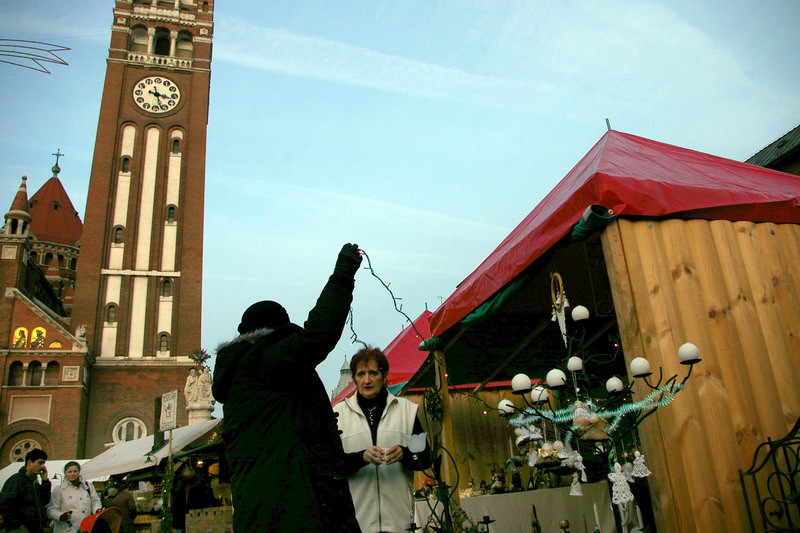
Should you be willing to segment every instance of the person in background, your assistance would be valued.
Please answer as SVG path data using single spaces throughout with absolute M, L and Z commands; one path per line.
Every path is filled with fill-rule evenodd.
M 430 466 L 430 449 L 426 442 L 424 452 L 414 455 L 404 446 L 406 435 L 423 433 L 423 429 L 417 414 L 417 404 L 390 394 L 387 389 L 388 361 L 380 350 L 368 347 L 357 352 L 351 360 L 350 367 L 357 389 L 356 393 L 335 406 L 343 445 L 346 455 L 345 469 L 359 524 L 364 533 L 405 531 L 411 521 L 413 472 L 424 470 Z
M 109 487 L 106 492 L 106 497 L 102 499 L 102 505 L 104 509 L 110 507 L 110 503 L 119 492 L 119 490 L 115 487 Z
M 359 531 L 354 509 L 346 481 L 338 475 L 344 456 L 329 398 L 316 368 L 335 347 L 341 336 L 348 314 L 354 288 L 354 278 L 362 260 L 357 244 L 345 244 L 339 252 L 334 269 L 302 327 L 291 323 L 285 308 L 273 301 L 260 301 L 250 306 L 243 314 L 238 328 L 239 336 L 218 348 L 213 381 L 213 397 L 223 404 L 223 439 L 226 459 L 230 467 L 234 511 L 232 528 L 238 533 L 250 532 L 335 533 Z
M 137 514 L 137 510 L 134 498 L 130 491 L 132 485 L 124 485 L 120 491 L 111 502 L 109 507 L 113 507 L 119 510 L 123 516 L 119 533 L 135 533 L 135 528 L 134 524 Z
M 48 477 L 46 466 L 47 455 L 42 449 L 33 449 L 26 454 L 24 466 L 6 481 L 0 493 L 0 526 L 8 533 L 24 532 L 35 533 L 41 533 L 49 521 L 47 517 L 46 507 L 50 500 L 51 492 L 51 483 Z
M 97 512 L 101 509 L 101 501 L 93 485 L 82 479 L 80 472 L 80 464 L 75 461 L 69 461 L 64 468 L 64 479 L 61 484 L 53 490 L 47 509 L 47 516 L 55 522 L 52 533 L 67 533 L 80 530 L 80 523 L 86 517 Z

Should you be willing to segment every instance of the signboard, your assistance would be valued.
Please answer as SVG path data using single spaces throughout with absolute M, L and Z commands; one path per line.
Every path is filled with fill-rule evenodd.
M 163 394 L 162 398 L 160 420 L 159 431 L 168 431 L 177 428 L 178 390 L 173 390 L 173 391 Z

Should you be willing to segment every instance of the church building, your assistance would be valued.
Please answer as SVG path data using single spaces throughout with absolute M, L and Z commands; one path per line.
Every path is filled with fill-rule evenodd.
M 58 178 L 58 158 L 51 178 L 29 199 L 25 177 L 14 197 L 0 233 L 0 280 L 4 298 L 0 302 L 0 366 L 2 373 L 0 440 L 0 467 L 20 458 L 30 447 L 42 447 L 53 458 L 93 457 L 110 444 L 141 437 L 156 431 L 155 400 L 168 391 L 183 389 L 190 369 L 196 366 L 190 356 L 200 350 L 202 259 L 206 138 L 213 28 L 213 0 L 114 0 L 108 58 L 83 225 Z M 180 394 L 178 425 L 186 425 L 188 417 Z

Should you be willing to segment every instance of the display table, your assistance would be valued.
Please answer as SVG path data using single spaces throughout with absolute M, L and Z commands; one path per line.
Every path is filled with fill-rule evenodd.
M 582 484 L 583 496 L 569 496 L 570 486 L 564 487 L 502 494 L 477 496 L 460 499 L 461 507 L 475 524 L 487 515 L 494 521 L 490 526 L 490 531 L 500 533 L 532 533 L 530 516 L 531 505 L 536 505 L 537 515 L 543 532 L 560 532 L 559 523 L 563 520 L 569 520 L 571 533 L 591 532 L 595 524 L 594 506 L 596 502 L 602 533 L 616 532 L 608 485 L 605 481 L 591 484 Z M 431 513 L 430 507 L 437 504 L 436 512 L 440 512 L 441 506 L 437 500 L 415 502 L 416 525 L 426 525 Z

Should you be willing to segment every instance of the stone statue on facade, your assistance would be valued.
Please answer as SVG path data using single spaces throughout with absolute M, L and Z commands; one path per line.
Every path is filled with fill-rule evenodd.
M 209 420 L 211 416 L 215 402 L 211 392 L 212 384 L 212 378 L 209 370 L 204 367 L 199 368 L 199 372 L 197 368 L 191 368 L 187 377 L 184 388 L 184 394 L 186 402 L 186 408 L 189 413 L 189 425 Z

